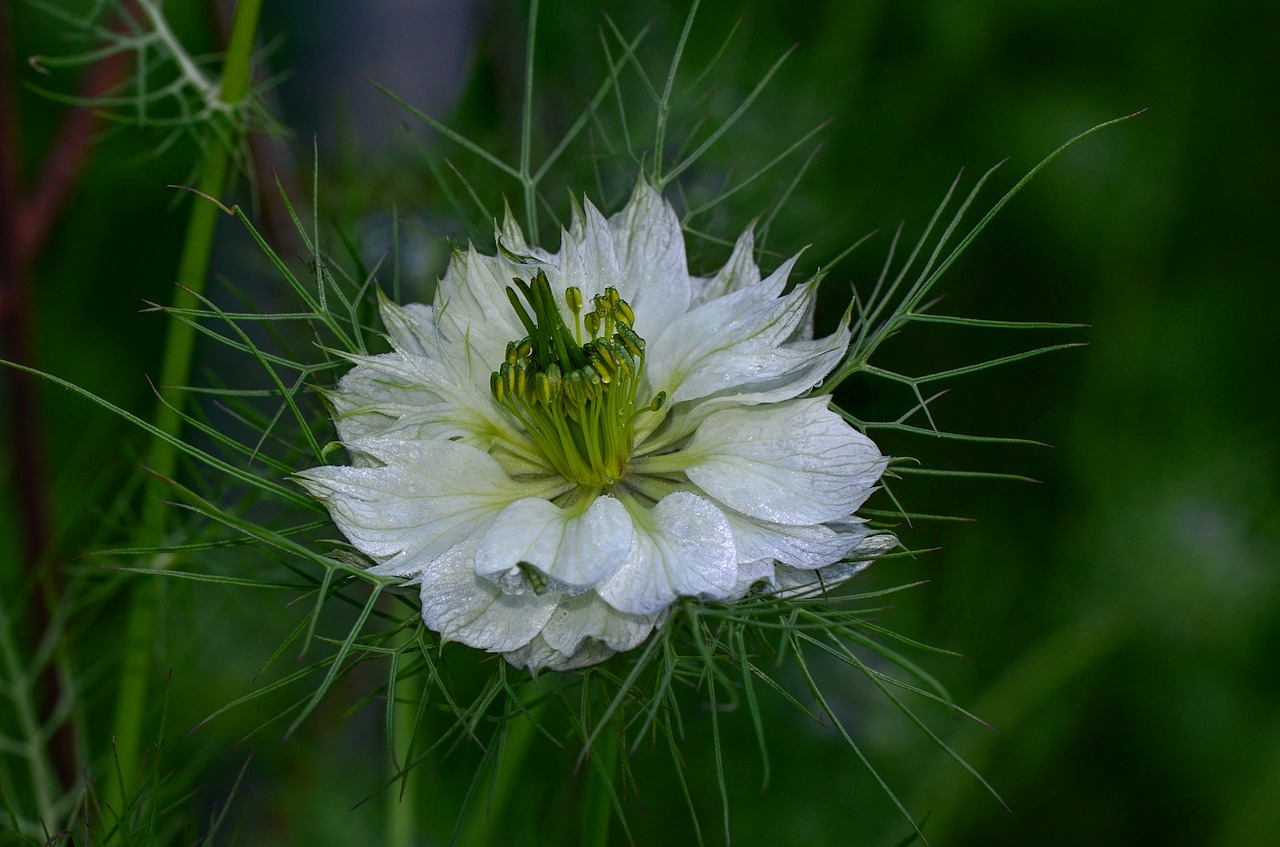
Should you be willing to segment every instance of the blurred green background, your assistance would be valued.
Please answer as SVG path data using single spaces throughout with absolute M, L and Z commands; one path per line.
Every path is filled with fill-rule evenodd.
M 1053 448 L 967 445 L 921 438 L 882 438 L 886 451 L 937 467 L 1027 474 L 1043 484 L 911 478 L 894 489 L 913 510 L 973 517 L 974 523 L 924 522 L 900 532 L 910 546 L 941 551 L 877 565 L 861 581 L 868 589 L 927 579 L 880 616 L 885 625 L 968 658 L 916 657 L 994 732 L 926 706 L 921 713 L 1006 799 L 1008 812 L 859 678 L 831 691 L 859 741 L 934 845 L 1270 845 L 1280 843 L 1280 470 L 1276 445 L 1279 294 L 1274 247 L 1280 162 L 1280 5 L 1236 2 L 1042 2 L 707 3 L 692 29 L 687 68 L 701 67 L 740 19 L 725 57 L 683 119 L 725 117 L 788 46 L 799 46 L 737 128 L 716 145 L 694 176 L 711 183 L 761 164 L 828 117 L 832 125 L 711 221 L 716 235 L 731 238 L 780 193 L 817 142 L 822 148 L 774 221 L 767 245 L 782 255 L 812 244 L 801 266 L 810 271 L 870 230 L 882 234 L 830 270 L 833 309 L 846 282 L 869 286 L 899 220 L 912 241 L 962 166 L 970 179 L 1007 157 L 978 206 L 984 209 L 1044 155 L 1086 127 L 1145 108 L 1145 113 L 1074 147 L 1016 198 L 946 277 L 941 312 L 982 318 L 1081 321 L 1092 329 L 1044 337 L 1089 345 L 952 382 L 932 412 L 951 431 L 1039 439 Z M 453 161 L 490 200 L 516 188 L 491 179 L 466 152 L 405 127 L 407 116 L 361 81 L 370 75 L 510 159 L 518 139 L 526 11 L 522 3 L 388 4 L 380 24 L 371 4 L 267 3 L 262 39 L 282 36 L 269 70 L 293 72 L 268 99 L 295 135 L 270 150 L 286 186 L 308 183 L 312 136 L 319 138 L 324 215 L 358 236 L 373 258 L 387 248 L 391 204 L 413 223 L 406 236 L 401 279 L 407 296 L 423 296 L 445 257 L 443 238 L 468 232 L 450 212 L 417 144 Z M 356 807 L 384 773 L 381 709 L 344 717 L 361 689 L 355 684 L 283 745 L 276 725 L 238 744 L 270 711 L 241 710 L 186 736 L 193 723 L 253 686 L 252 677 L 297 618 L 254 593 L 171 586 L 159 665 L 170 669 L 168 765 L 199 770 L 178 841 L 195 837 L 253 747 L 255 753 L 232 809 L 245 844 L 376 843 L 383 800 Z M 194 152 L 181 142 L 154 156 L 157 137 L 126 128 L 100 134 L 32 269 L 34 363 L 145 416 L 164 325 L 142 302 L 167 300 L 188 203 L 164 186 L 189 181 Z M 899 812 L 833 734 L 776 702 L 767 705 L 773 773 L 766 791 L 748 718 L 725 720 L 734 844 L 891 845 L 910 833 Z M 112 501 L 144 448 L 138 431 L 61 390 L 44 387 L 39 414 L 54 530 L 52 559 L 64 562 L 118 534 Z M 628 36 L 653 23 L 640 57 L 659 80 L 682 28 L 688 4 L 544 1 L 541 11 L 536 135 L 545 150 L 576 115 L 602 79 L 602 8 Z M 67 109 L 21 87 L 38 79 L 25 57 L 63 49 L 50 17 L 19 1 L 10 8 L 11 87 L 23 184 L 33 191 Z M 662 750 L 637 754 L 638 794 L 624 797 L 637 844 L 693 842 Z M 1019 350 L 1008 333 L 918 331 L 893 341 L 882 363 L 915 374 Z M 493 843 L 573 843 L 573 793 L 529 788 Z M 691 697 L 686 762 L 707 841 L 721 841 L 708 725 Z M 426 843 L 444 843 L 456 814 L 457 776 L 445 766 L 420 784 Z M 247 239 L 227 220 L 214 268 L 272 303 Z M 15 489 L 0 491 L 0 590 L 16 592 L 22 555 Z M 169 2 L 178 29 L 194 46 L 218 44 L 217 15 L 200 3 Z M 839 398 L 855 411 L 901 408 L 898 398 L 858 382 Z M 597 198 L 589 157 L 568 160 L 554 179 Z M 13 479 L 13 399 L 3 397 L 0 479 Z M 110 606 L 84 629 L 108 651 L 121 616 Z M 109 710 L 109 686 L 99 678 L 84 687 L 89 710 Z M 573 758 L 547 748 L 541 780 L 569 772 Z M 637 103 L 644 93 L 633 72 L 623 77 Z M 721 254 L 694 254 L 709 270 Z M 219 369 L 215 349 L 197 367 Z M 604 186 L 613 203 L 626 183 Z

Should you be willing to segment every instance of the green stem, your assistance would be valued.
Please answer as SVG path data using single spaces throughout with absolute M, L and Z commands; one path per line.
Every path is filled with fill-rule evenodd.
M 108 806 L 123 815 L 126 800 L 135 790 L 139 774 L 142 726 L 152 670 L 153 646 L 159 615 L 159 584 L 157 580 L 143 580 L 133 592 L 127 618 L 120 676 L 114 715 L 112 739 L 121 780 L 111 780 L 105 792 Z M 175 310 L 198 308 L 208 270 L 219 207 L 212 202 L 198 201 L 192 206 L 177 271 L 178 290 L 172 303 Z M 221 101 L 229 107 L 238 107 L 248 95 L 253 43 L 262 0 L 240 0 L 223 66 Z M 156 545 L 164 539 L 163 480 L 174 475 L 178 454 L 172 444 L 156 438 L 146 454 L 145 464 L 156 476 L 145 488 L 139 531 L 140 546 Z M 192 326 L 175 318 L 170 320 L 162 356 L 158 391 L 188 384 L 196 333 Z M 208 133 L 197 192 L 213 198 L 223 193 L 231 167 L 231 154 L 214 129 Z M 162 431 L 175 436 L 181 431 L 183 394 L 179 390 L 157 405 L 152 422 Z M 146 567 L 162 569 L 171 564 L 172 556 L 160 555 L 142 563 Z
M 413 740 L 418 718 L 418 702 L 423 693 L 425 672 L 396 679 L 395 700 L 391 705 L 393 738 L 392 759 L 390 763 L 390 775 L 398 780 L 386 791 L 387 809 L 387 827 L 385 844 L 389 847 L 410 847 L 415 843 L 418 826 L 417 813 L 420 790 L 417 772 L 400 777 L 401 770 L 409 768 L 413 754 Z M 406 640 L 412 640 L 408 630 L 405 636 Z
M 454 843 L 458 847 L 481 847 L 499 842 L 494 839 L 494 826 L 501 818 L 517 786 L 523 783 L 524 765 L 537 733 L 536 720 L 542 706 L 536 706 L 526 715 L 518 713 L 506 717 L 505 738 L 501 745 L 501 759 L 495 763 L 496 772 L 492 789 L 486 802 L 473 801 L 465 823 Z M 529 683 L 520 690 L 520 702 L 528 707 L 529 702 L 541 692 L 535 684 Z
M 586 847 L 608 847 L 615 792 L 611 781 L 617 764 L 619 749 L 619 737 L 614 733 L 606 732 L 597 739 L 592 748 L 591 755 L 595 760 L 586 774 L 586 792 L 582 822 L 582 844 Z
M 519 174 L 524 190 L 526 226 L 533 243 L 537 243 L 539 227 L 537 213 L 537 182 L 530 174 L 533 113 L 534 62 L 539 4 L 539 0 L 530 0 L 529 25 L 526 48 L 525 84 L 522 115 L 520 160 Z

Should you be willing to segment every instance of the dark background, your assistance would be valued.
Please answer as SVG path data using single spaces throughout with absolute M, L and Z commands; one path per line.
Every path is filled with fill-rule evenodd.
M 973 517 L 974 523 L 921 522 L 900 532 L 912 548 L 941 551 L 875 566 L 862 581 L 868 589 L 927 579 L 881 615 L 882 624 L 967 657 L 918 656 L 994 732 L 926 705 L 921 713 L 1007 800 L 1009 812 L 859 679 L 833 690 L 858 740 L 934 845 L 1280 844 L 1280 503 L 1276 446 L 1277 282 L 1274 242 L 1278 190 L 1280 6 L 1241 2 L 1043 2 L 708 3 L 694 24 L 685 68 L 701 68 L 741 16 L 723 62 L 676 117 L 726 116 L 788 46 L 799 47 L 751 110 L 690 177 L 692 184 L 748 172 L 829 117 L 829 128 L 707 224 L 730 239 L 773 201 L 817 143 L 823 147 L 772 224 L 767 246 L 781 255 L 811 245 L 801 266 L 809 272 L 872 229 L 881 235 L 830 270 L 830 307 L 839 311 L 844 284 L 870 285 L 898 221 L 913 242 L 961 167 L 969 180 L 1007 158 L 977 206 L 984 210 L 1059 143 L 1101 121 L 1147 110 L 1071 149 L 1009 205 L 943 281 L 941 312 L 975 317 L 1090 323 L 1027 344 L 1005 332 L 909 332 L 885 348 L 883 363 L 913 374 L 946 368 L 1053 341 L 1087 341 L 1089 346 L 952 381 L 932 412 L 945 430 L 1036 439 L 1053 447 L 994 446 L 886 436 L 884 449 L 934 467 L 1027 474 L 1043 483 L 908 478 L 894 490 L 915 511 Z M 362 82 L 369 75 L 512 161 L 518 137 L 526 19 L 522 3 L 268 3 L 263 37 L 284 36 L 268 64 L 291 73 L 268 98 L 294 136 L 273 146 L 273 162 L 290 187 L 308 182 L 313 135 L 318 139 L 325 216 L 360 234 L 373 256 L 384 249 L 391 203 L 410 221 L 402 267 L 406 297 L 424 296 L 445 255 L 442 238 L 486 229 L 451 212 L 423 163 L 421 144 L 456 164 L 489 200 L 517 193 L 465 153 L 426 131 Z M 381 800 L 352 809 L 383 773 L 380 713 L 343 719 L 344 695 L 283 746 L 276 728 L 233 746 L 266 715 L 236 714 L 187 738 L 184 728 L 243 691 L 291 621 L 271 622 L 279 607 L 237 591 L 175 589 L 165 643 L 176 765 L 205 767 L 193 805 L 220 803 L 249 746 L 258 750 L 235 807 L 251 843 L 364 843 L 380 824 Z M 139 313 L 143 300 L 167 300 L 188 205 L 164 186 L 188 179 L 193 151 L 181 143 L 154 157 L 155 137 L 119 130 L 101 135 L 33 270 L 34 362 L 145 416 L 163 332 L 161 317 Z M 774 774 L 762 794 L 759 757 L 746 717 L 726 729 L 734 844 L 893 844 L 910 831 L 897 810 L 834 735 L 777 702 L 766 707 Z M 107 504 L 142 452 L 140 433 L 58 389 L 42 389 L 39 410 L 58 555 L 68 558 L 112 535 Z M 535 139 L 545 153 L 594 91 L 603 73 L 597 5 L 545 0 L 540 21 Z M 638 843 L 693 839 L 662 756 L 642 749 L 629 814 Z M 653 22 L 640 56 L 659 86 L 688 9 L 667 3 L 600 5 L 628 36 Z M 33 181 L 66 108 L 15 86 L 24 175 Z M 711 747 L 692 699 L 686 764 L 708 840 L 719 840 Z M 36 9 L 14 5 L 10 85 L 34 79 L 25 56 L 58 50 L 59 34 Z M 545 843 L 575 811 L 534 790 L 504 825 L 513 843 Z M 563 210 L 564 186 L 598 199 L 592 165 L 625 170 L 625 163 L 580 146 L 546 184 L 552 204 Z M 458 790 L 447 770 L 432 772 L 421 788 L 432 844 L 449 835 Z M 213 270 L 251 281 L 251 247 L 230 221 Z M 899 397 L 872 384 L 854 383 L 838 398 L 856 412 L 902 410 Z M 204 7 L 169 3 L 185 37 L 212 45 L 219 39 Z M 0 585 L 13 586 L 18 547 L 0 541 Z M 17 538 L 15 492 L 5 489 L 0 538 Z M 723 256 L 714 247 L 690 251 L 707 271 Z M 632 128 L 641 147 L 650 139 L 638 106 Z M 606 184 L 604 203 L 617 204 L 626 181 Z M 3 420 L 34 413 L 3 399 Z M 627 72 L 628 97 L 642 104 L 644 88 Z M 546 774 L 572 765 L 548 750 Z M 8 478 L 16 457 L 0 451 L 0 478 Z

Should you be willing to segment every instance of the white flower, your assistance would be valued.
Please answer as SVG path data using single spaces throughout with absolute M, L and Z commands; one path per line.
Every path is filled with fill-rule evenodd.
M 761 583 L 785 592 L 816 581 L 839 582 L 893 543 L 892 536 L 871 534 L 855 514 L 887 466 L 876 445 L 828 408 L 828 397 L 804 397 L 839 363 L 850 339 L 847 325 L 825 338 L 813 338 L 816 279 L 783 294 L 794 257 L 762 280 L 749 230 L 740 237 L 728 263 L 711 279 L 689 276 L 678 217 L 653 187 L 641 181 L 625 209 L 607 221 L 591 204 L 576 209 L 556 255 L 529 245 L 509 214 L 498 236 L 501 256 L 481 256 L 472 248 L 456 252 L 431 305 L 382 303 L 382 315 L 394 352 L 361 358 L 329 396 L 339 436 L 354 464 L 310 469 L 297 476 L 309 492 L 324 502 L 349 542 L 377 563 L 372 571 L 420 584 L 424 622 L 446 639 L 502 654 L 517 667 L 565 669 L 586 666 L 640 644 L 680 597 L 732 601 Z

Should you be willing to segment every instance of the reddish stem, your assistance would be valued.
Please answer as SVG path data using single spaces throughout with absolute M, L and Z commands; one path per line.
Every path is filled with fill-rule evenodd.
M 86 165 L 98 120 L 85 108 L 69 112 L 44 163 L 33 194 L 25 198 L 19 168 L 22 138 L 13 90 L 12 30 L 9 4 L 0 4 L 0 357 L 34 367 L 32 265 Z M 30 605 L 28 623 L 32 649 L 47 635 L 52 611 L 61 598 L 61 574 L 51 550 L 50 494 L 40 403 L 34 376 L 12 368 L 4 368 L 10 413 L 10 443 L 15 462 L 14 491 L 17 502 L 25 573 L 42 596 Z M 72 788 L 80 775 L 71 721 L 61 721 L 50 741 L 51 758 L 64 790 Z M 127 59 L 121 55 L 94 65 L 86 75 L 82 91 L 87 97 L 105 93 L 127 68 Z M 51 715 L 63 693 L 57 662 L 46 665 L 38 681 L 42 714 Z

